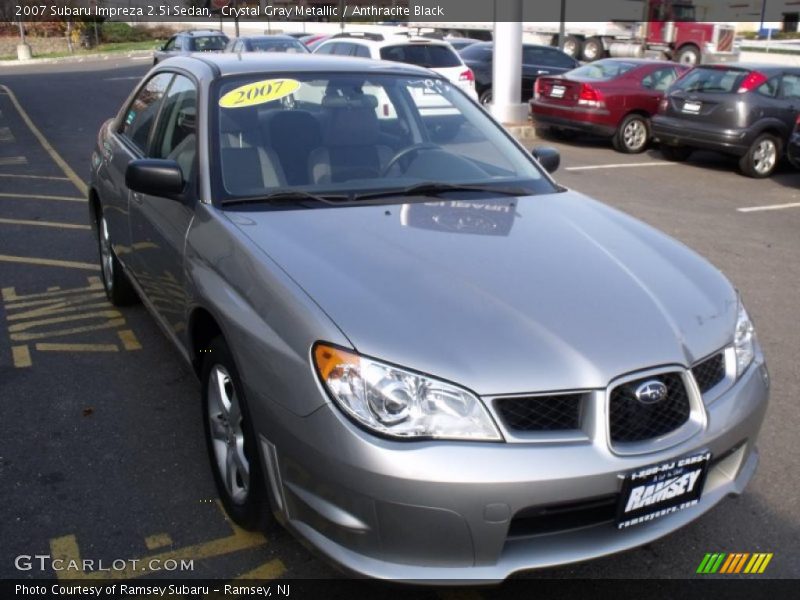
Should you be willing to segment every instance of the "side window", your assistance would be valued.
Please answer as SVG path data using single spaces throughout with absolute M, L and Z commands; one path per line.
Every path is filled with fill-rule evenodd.
M 792 99 L 796 100 L 800 99 L 800 75 L 794 74 L 784 74 L 781 85 L 781 97 L 787 99 Z
M 350 43 L 339 43 L 334 45 L 337 47 L 334 49 L 333 54 L 340 56 L 351 56 L 355 48 L 355 45 Z
M 164 95 L 173 75 L 172 73 L 160 73 L 149 80 L 146 85 L 142 88 L 129 106 L 122 123 L 120 133 L 126 137 L 143 153 L 147 153 L 147 141 Z
M 356 45 L 355 52 L 354 56 L 366 58 L 370 58 L 370 54 L 369 50 L 370 49 L 365 46 L 360 45 Z
M 674 82 L 677 77 L 677 73 L 675 69 L 671 67 L 665 67 L 667 68 L 658 69 L 650 73 L 643 78 L 641 84 L 645 88 L 657 91 L 664 91 Z
M 777 94 L 780 80 L 780 77 L 773 77 L 767 81 L 757 88 L 756 87 L 756 92 L 764 96 L 776 98 Z
M 176 37 L 173 37 L 164 45 L 163 50 L 166 51 L 171 51 L 175 49 L 176 41 Z
M 183 36 L 177 36 L 175 39 L 174 46 L 174 50 L 178 51 L 183 50 L 185 45 Z
M 194 83 L 189 79 L 181 75 L 176 75 L 166 94 L 153 141 L 151 157 L 156 158 L 176 160 L 184 173 L 184 178 L 188 179 L 191 175 L 196 154 L 197 142 L 196 134 L 197 118 L 197 93 Z
M 338 44 L 332 43 L 330 44 L 326 44 L 322 45 L 316 50 L 315 54 L 328 55 L 333 53 L 334 46 Z

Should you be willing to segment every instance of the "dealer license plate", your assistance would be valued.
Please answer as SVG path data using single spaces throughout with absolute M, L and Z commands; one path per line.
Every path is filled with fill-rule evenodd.
M 711 454 L 707 452 L 643 468 L 628 474 L 623 483 L 617 514 L 617 527 L 621 529 L 649 521 L 670 514 L 697 504 L 701 496 Z
M 551 88 L 550 96 L 556 98 L 563 98 L 566 90 L 565 86 L 556 85 Z
M 702 102 L 690 101 L 685 101 L 682 109 L 684 113 L 697 114 L 699 113 L 702 106 Z

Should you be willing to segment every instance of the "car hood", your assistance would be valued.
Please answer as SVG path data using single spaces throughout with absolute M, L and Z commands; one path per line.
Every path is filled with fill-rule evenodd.
M 239 229 L 266 253 L 330 316 L 359 352 L 459 383 L 483 395 L 605 387 L 612 378 L 640 369 L 670 364 L 688 365 L 730 343 L 736 319 L 736 293 L 722 273 L 686 247 L 645 224 L 572 191 L 546 195 L 515 198 L 488 198 L 477 195 L 408 204 L 226 213 Z

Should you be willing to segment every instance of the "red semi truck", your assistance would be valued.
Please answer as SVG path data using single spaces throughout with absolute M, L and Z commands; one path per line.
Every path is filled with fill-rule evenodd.
M 588 61 L 606 57 L 648 57 L 672 60 L 686 64 L 697 64 L 701 62 L 725 62 L 738 60 L 738 52 L 734 45 L 735 26 L 730 23 L 697 22 L 694 4 L 686 0 L 643 0 L 639 3 L 626 0 L 620 3 L 622 9 L 620 16 L 606 22 L 566 22 L 563 50 L 571 56 Z M 491 22 L 440 23 L 421 22 L 408 25 L 421 31 L 433 29 L 442 32 L 488 39 L 493 26 Z M 526 41 L 543 44 L 558 45 L 559 22 L 523 22 L 523 34 Z

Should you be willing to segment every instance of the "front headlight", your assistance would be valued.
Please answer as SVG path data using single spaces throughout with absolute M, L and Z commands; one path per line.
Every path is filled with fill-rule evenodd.
M 756 349 L 756 339 L 754 327 L 741 301 L 739 299 L 737 320 L 734 338 L 734 347 L 736 359 L 736 377 L 740 377 L 754 360 Z
M 484 406 L 477 397 L 468 391 L 436 379 L 363 357 L 351 351 L 318 342 L 313 349 L 314 366 L 320 378 L 337 405 L 359 423 L 378 433 L 401 438 L 427 438 L 501 441 L 502 437 Z

